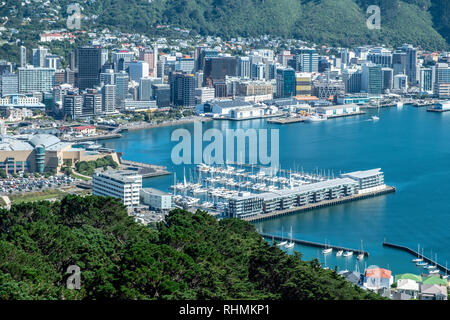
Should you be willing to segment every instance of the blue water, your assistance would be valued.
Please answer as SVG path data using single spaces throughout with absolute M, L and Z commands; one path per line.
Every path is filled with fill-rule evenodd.
M 268 124 L 265 119 L 240 122 L 216 121 L 203 124 L 203 129 L 216 128 L 223 131 L 227 128 L 275 128 L 280 130 L 280 161 L 282 168 L 302 168 L 306 171 L 331 170 L 335 173 L 380 168 L 384 171 L 386 184 L 397 187 L 397 193 L 293 215 L 254 224 L 259 232 L 281 235 L 282 227 L 286 238 L 292 225 L 294 238 L 322 242 L 328 241 L 332 244 L 358 249 L 362 239 L 365 249 L 371 255 L 359 264 L 360 269 L 369 264 L 392 269 L 395 274 L 409 272 L 418 274 L 424 270 L 415 266 L 411 261 L 414 257 L 409 254 L 382 247 L 383 240 L 407 246 L 416 250 L 419 242 L 425 254 L 434 258 L 435 252 L 439 262 L 445 265 L 446 260 L 450 261 L 450 235 L 449 231 L 450 215 L 450 113 L 429 113 L 424 109 L 406 106 L 400 109 L 394 108 L 380 110 L 380 121 L 372 122 L 369 116 L 377 111 L 369 111 L 367 115 L 335 119 L 320 123 L 300 123 L 281 126 Z M 183 178 L 183 165 L 175 166 L 171 160 L 171 150 L 176 143 L 170 141 L 171 132 L 179 127 L 193 132 L 193 123 L 174 127 L 165 127 L 125 133 L 122 138 L 102 142 L 105 146 L 125 153 L 124 159 L 164 165 L 176 173 L 178 182 Z M 337 258 L 333 254 L 327 257 L 327 267 L 351 270 L 355 268 L 356 258 Z M 144 186 L 168 190 L 174 179 L 173 175 L 144 180 Z M 306 261 L 317 257 L 324 264 L 324 256 L 315 248 L 297 246 L 293 249 L 302 252 Z M 191 165 L 187 166 L 186 174 L 189 179 Z

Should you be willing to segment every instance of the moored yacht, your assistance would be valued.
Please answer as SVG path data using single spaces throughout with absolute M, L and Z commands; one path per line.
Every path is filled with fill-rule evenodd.
M 344 252 L 343 256 L 345 257 L 349 257 L 353 256 L 353 251 L 347 251 L 345 252 Z
M 337 257 L 339 257 L 343 255 L 343 250 L 339 250 L 336 254 Z

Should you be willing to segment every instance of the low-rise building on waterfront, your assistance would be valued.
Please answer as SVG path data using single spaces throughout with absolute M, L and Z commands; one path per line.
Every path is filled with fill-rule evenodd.
M 172 195 L 168 193 L 152 188 L 144 188 L 140 190 L 140 198 L 142 203 L 149 206 L 151 209 L 158 210 L 170 210 L 173 206 L 173 202 Z

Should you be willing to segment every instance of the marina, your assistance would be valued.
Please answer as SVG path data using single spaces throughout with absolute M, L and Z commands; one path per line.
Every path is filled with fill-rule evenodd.
M 178 183 L 174 175 L 174 183 L 170 188 L 173 192 L 174 203 L 184 208 L 195 206 L 205 209 L 214 209 L 223 217 L 240 218 L 251 222 L 274 218 L 283 215 L 310 210 L 321 207 L 335 205 L 355 200 L 359 200 L 395 191 L 395 188 L 384 185 L 384 173 L 377 169 L 340 174 L 337 178 L 333 172 L 308 173 L 289 170 L 279 171 L 275 168 L 265 167 L 250 168 L 235 166 L 210 166 L 201 164 L 196 167 L 197 175 L 190 173 L 190 180 L 195 182 L 187 182 L 185 170 L 183 176 L 183 182 Z
M 411 255 L 420 257 L 421 260 L 422 258 L 422 266 L 427 266 L 428 268 L 426 269 L 434 269 L 438 270 L 438 272 L 429 272 L 433 274 L 439 273 L 439 271 L 443 272 L 447 275 L 450 271 L 450 269 L 448 269 L 448 266 L 444 266 L 438 263 L 437 264 L 437 259 L 434 260 L 426 256 L 421 253 L 409 248 L 405 246 L 395 244 L 384 241 L 382 246 L 384 246 L 404 251 L 410 253 Z M 431 264 L 428 267 L 427 264 Z
M 344 251 L 349 257 L 351 253 L 360 253 L 361 251 L 357 249 L 347 248 L 339 246 L 329 244 L 325 243 L 321 243 L 303 240 L 297 239 L 292 239 L 290 240 L 296 244 L 309 246 L 319 248 L 326 249 L 330 249 L 338 251 Z M 279 241 L 284 241 L 283 237 L 275 235 L 262 233 L 261 236 L 267 239 L 273 239 Z M 369 257 L 369 252 L 364 251 L 363 253 L 365 257 Z M 331 250 L 330 252 L 327 253 L 331 253 Z
M 286 126 L 278 126 L 263 119 L 237 122 L 231 121 L 211 121 L 204 124 L 204 131 L 212 128 L 220 130 L 253 128 L 280 129 L 280 171 L 289 178 L 289 167 L 294 171 L 308 173 L 327 176 L 329 169 L 331 178 L 340 176 L 340 170 L 348 172 L 364 169 L 382 167 L 389 186 L 395 186 L 396 192 L 367 198 L 362 201 L 351 201 L 329 206 L 318 206 L 303 214 L 288 214 L 251 222 L 264 233 L 280 235 L 282 224 L 293 227 L 294 234 L 301 234 L 303 239 L 324 243 L 324 236 L 335 244 L 357 248 L 359 239 L 364 239 L 364 249 L 370 252 L 370 262 L 388 268 L 395 273 L 419 273 L 425 270 L 412 263 L 410 253 L 381 246 L 384 237 L 388 237 L 391 242 L 404 244 L 417 250 L 418 241 L 425 248 L 434 248 L 443 264 L 450 259 L 450 249 L 447 245 L 448 241 L 449 205 L 441 200 L 450 186 L 450 174 L 446 147 L 450 138 L 448 112 L 438 116 L 426 112 L 425 108 L 416 108 L 405 104 L 404 108 L 380 108 L 379 115 L 380 121 L 371 121 L 370 117 L 377 114 L 377 110 L 366 110 L 368 115 L 361 117 L 347 117 L 330 120 L 323 125 L 304 125 L 300 123 Z M 124 153 L 129 160 L 166 166 L 173 174 L 143 180 L 143 186 L 166 190 L 174 183 L 174 174 L 182 182 L 185 167 L 187 180 L 197 184 L 199 174 L 193 179 L 188 177 L 196 171 L 196 165 L 173 165 L 170 152 L 176 142 L 170 142 L 170 136 L 175 128 L 184 128 L 193 134 L 194 124 L 186 124 L 175 127 L 165 127 L 125 132 L 121 138 L 101 141 L 104 146 Z M 317 257 L 317 250 L 306 246 L 297 249 L 303 253 L 306 260 Z M 335 252 L 326 259 L 330 267 L 336 264 L 341 269 L 345 269 L 343 262 L 335 261 Z M 200 202 L 198 206 L 206 202 L 214 203 L 211 197 Z M 238 167 L 251 172 L 251 165 Z M 422 230 L 433 230 L 431 237 L 429 232 L 418 232 Z M 443 185 L 440 189 L 435 189 L 436 184 Z M 437 156 L 429 157 L 431 151 Z M 284 229 L 286 241 L 288 230 Z M 177 191 L 177 195 L 183 195 L 182 191 Z M 436 224 L 437 219 L 443 223 Z M 410 234 L 415 230 L 414 237 Z M 197 194 L 201 198 L 206 196 Z

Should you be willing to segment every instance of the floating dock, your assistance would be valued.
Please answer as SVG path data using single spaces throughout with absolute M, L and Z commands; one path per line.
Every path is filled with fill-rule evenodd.
M 435 261 L 416 251 L 405 246 L 395 244 L 384 241 L 382 246 L 384 246 L 396 249 L 407 252 L 416 257 L 420 257 L 421 258 L 426 262 L 432 265 L 436 265 L 436 268 L 445 273 L 448 274 L 450 273 L 450 269 L 443 266 L 444 265 L 439 264 Z
M 265 214 L 259 214 L 249 217 L 241 218 L 244 220 L 251 222 L 259 222 L 267 220 L 275 219 L 280 217 L 298 213 L 331 206 L 342 204 L 349 202 L 370 198 L 386 194 L 392 193 L 396 191 L 396 187 L 387 186 L 386 188 L 381 190 L 367 193 L 354 195 L 331 200 L 326 200 L 316 203 L 309 204 L 299 207 L 294 207 Z
M 292 239 L 292 242 L 296 243 L 296 244 L 315 247 L 324 249 L 327 248 L 331 248 L 338 251 L 341 250 L 346 251 L 350 251 L 356 253 L 360 253 L 361 251 L 362 250 L 347 248 L 335 245 L 325 244 L 297 239 Z M 262 238 L 268 238 L 282 241 L 289 240 L 280 236 L 273 235 L 261 233 Z M 369 252 L 363 251 L 364 255 L 364 256 L 369 257 Z

